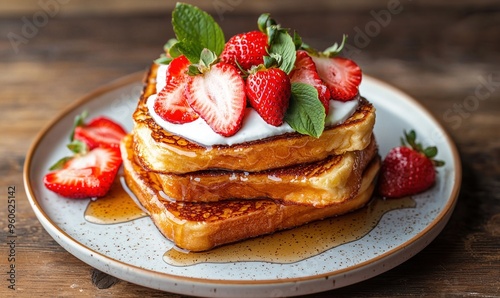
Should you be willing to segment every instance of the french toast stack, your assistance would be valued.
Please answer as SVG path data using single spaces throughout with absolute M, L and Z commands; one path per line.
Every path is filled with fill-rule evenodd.
M 165 45 L 165 54 L 150 67 L 145 79 L 145 86 L 133 115 L 134 129 L 120 142 L 126 182 L 162 233 L 179 247 L 191 251 L 205 251 L 217 246 L 302 225 L 312 221 L 343 214 L 361 208 L 370 200 L 380 165 L 377 146 L 373 133 L 375 109 L 368 101 L 360 96 L 358 87 L 361 81 L 361 70 L 354 61 L 338 56 L 345 42 L 345 38 L 340 46 L 336 44 L 323 52 L 319 52 L 304 44 L 299 36 L 284 29 L 266 13 L 258 18 L 258 29 L 235 35 L 226 41 L 222 30 L 210 15 L 191 5 L 178 3 L 172 14 L 172 23 L 176 38 Z
M 370 201 L 380 164 L 376 142 L 372 132 L 375 121 L 375 108 L 367 101 L 360 97 L 356 111 L 343 123 L 326 128 L 319 139 L 293 132 L 260 140 L 232 145 L 203 146 L 165 130 L 152 119 L 147 107 L 147 99 L 156 92 L 157 65 L 153 63 L 146 77 L 144 89 L 133 117 L 134 130 L 122 140 L 121 147 L 126 182 L 131 190 L 146 209 L 161 233 L 179 247 L 191 251 L 203 251 L 221 245 L 298 226 L 313 221 L 346 213 L 360 208 Z

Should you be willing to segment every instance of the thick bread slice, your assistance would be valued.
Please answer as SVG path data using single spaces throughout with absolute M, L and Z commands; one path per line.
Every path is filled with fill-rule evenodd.
M 145 170 L 135 162 L 133 150 L 122 150 L 124 171 L 126 181 L 128 186 L 142 204 L 149 212 L 152 219 L 159 230 L 164 236 L 172 241 L 179 247 L 193 251 L 203 251 L 225 244 L 298 226 L 313 221 L 347 213 L 362 207 L 370 201 L 378 171 L 380 167 L 380 159 L 377 155 L 370 163 L 364 172 L 360 189 L 355 197 L 324 208 L 316 208 L 311 206 L 295 205 L 284 205 L 270 199 L 254 200 L 233 200 L 205 203 L 168 201 L 160 196 L 161 186 L 155 173 Z
M 148 97 L 156 92 L 156 74 L 157 66 L 153 64 L 146 79 L 146 85 L 133 116 L 134 126 L 133 132 L 134 138 L 134 148 L 137 159 L 143 167 L 149 170 L 161 173 L 172 173 L 179 174 L 209 169 L 222 169 L 254 172 L 321 160 L 330 155 L 338 155 L 348 151 L 363 150 L 370 142 L 375 120 L 375 109 L 366 99 L 360 98 L 358 107 L 354 114 L 340 125 L 326 128 L 322 135 L 318 138 L 311 137 L 297 133 L 289 133 L 256 141 L 233 145 L 217 145 L 206 147 L 190 141 L 163 129 L 151 118 L 146 104 Z
M 377 144 L 373 137 L 371 143 L 363 150 L 353 151 L 340 155 L 333 155 L 317 162 L 258 172 L 250 172 L 211 170 L 201 171 L 184 174 L 157 174 L 158 179 L 166 196 L 177 201 L 192 201 L 205 202 L 225 200 L 234 198 L 243 199 L 250 199 L 269 198 L 282 201 L 287 204 L 297 204 L 312 205 L 316 207 L 324 207 L 351 198 L 359 189 L 364 169 L 377 153 Z M 131 147 L 131 138 L 129 135 L 125 141 L 127 146 Z

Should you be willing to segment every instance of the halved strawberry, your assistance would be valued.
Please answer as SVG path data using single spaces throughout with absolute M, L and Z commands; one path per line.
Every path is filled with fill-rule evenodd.
M 122 126 L 108 118 L 100 116 L 93 119 L 87 123 L 78 123 L 74 131 L 74 139 L 86 143 L 89 147 L 91 149 L 98 147 L 111 147 L 118 148 L 121 140 L 126 134 L 126 132 Z
M 86 153 L 80 153 L 71 158 L 66 158 L 63 163 L 62 168 L 49 172 L 44 178 L 44 184 L 50 190 L 64 197 L 77 199 L 82 198 L 91 198 L 104 196 L 109 190 L 115 178 L 122 161 L 119 149 L 113 148 L 98 147 Z
M 329 89 L 322 80 L 319 76 L 316 66 L 313 60 L 306 51 L 302 50 L 298 50 L 296 53 L 296 57 L 294 69 L 292 71 L 289 75 L 292 83 L 296 82 L 305 83 L 311 85 L 317 89 L 318 93 L 318 98 L 322 103 L 325 109 L 326 114 L 328 114 L 329 110 L 330 93 Z
M 244 82 L 237 68 L 227 63 L 220 62 L 215 64 L 206 63 L 207 66 L 202 67 L 201 73 L 191 76 L 188 82 L 185 92 L 186 97 L 189 104 L 206 122 L 215 132 L 223 136 L 228 137 L 234 135 L 241 127 L 246 104 L 246 97 L 244 89 Z
M 278 68 L 267 68 L 263 67 L 252 68 L 252 69 L 246 81 L 246 92 L 250 104 L 264 120 L 267 123 L 274 126 L 279 126 L 283 123 L 283 119 L 289 104 L 289 101 L 291 93 L 291 86 L 290 79 L 284 71 Z
M 330 91 L 332 99 L 344 101 L 348 101 L 354 98 L 359 93 L 358 88 L 361 82 L 362 76 L 361 70 L 357 64 L 352 60 L 340 57 L 332 57 L 332 58 L 321 56 L 311 56 L 315 64 L 320 77 L 328 87 Z
M 220 56 L 221 61 L 232 65 L 236 67 L 240 66 L 244 70 L 248 70 L 253 66 L 259 65 L 263 63 L 263 57 L 268 55 L 267 51 L 268 45 L 268 37 L 265 33 L 258 31 L 249 32 L 238 34 L 230 38 L 226 44 L 223 51 Z
M 189 78 L 187 71 L 190 64 L 189 60 L 184 56 L 179 56 L 171 61 L 170 66 L 169 64 L 166 80 L 166 86 L 158 94 L 154 106 L 155 112 L 163 119 L 171 123 L 180 124 L 191 122 L 199 118 L 198 114 L 191 108 L 187 102 L 184 92 Z

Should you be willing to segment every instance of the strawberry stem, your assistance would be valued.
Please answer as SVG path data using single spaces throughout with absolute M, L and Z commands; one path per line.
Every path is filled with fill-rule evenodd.
M 263 13 L 265 14 L 261 14 L 258 19 L 258 27 L 261 32 L 266 33 L 267 33 L 267 27 L 274 25 L 276 25 L 276 24 L 275 20 L 271 18 L 269 13 Z
M 333 44 L 332 46 L 324 50 L 322 54 L 330 58 L 338 55 L 343 49 L 348 36 L 345 34 L 344 34 L 340 45 L 338 45 L 338 43 Z
M 73 126 L 72 130 L 70 134 L 70 142 L 73 142 L 74 140 L 74 136 L 76 127 L 83 126 L 85 125 L 85 120 L 88 116 L 88 112 L 89 111 L 85 110 L 83 112 L 75 117 Z
M 437 156 L 438 152 L 438 148 L 435 146 L 431 146 L 424 148 L 422 144 L 417 142 L 416 141 L 417 135 L 416 137 L 416 133 L 413 129 L 408 132 L 404 131 L 404 137 L 405 138 L 401 137 L 401 145 L 403 146 L 410 147 L 414 150 L 424 155 L 431 160 L 434 166 L 437 167 L 442 166 L 446 163 L 445 162 L 440 160 L 435 160 L 434 157 Z
M 87 152 L 88 154 L 89 149 L 86 143 L 76 140 L 73 141 L 67 145 L 67 148 L 76 154 L 80 154 L 85 155 Z

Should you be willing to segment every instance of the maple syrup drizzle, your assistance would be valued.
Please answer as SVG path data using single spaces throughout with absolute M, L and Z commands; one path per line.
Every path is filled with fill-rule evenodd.
M 337 246 L 360 239 L 370 232 L 378 223 L 384 214 L 394 209 L 414 208 L 416 204 L 412 198 L 404 198 L 387 200 L 376 198 L 366 207 L 348 214 L 307 224 L 293 229 L 277 232 L 273 234 L 262 236 L 223 246 L 204 252 L 191 252 L 175 247 L 168 250 L 163 256 L 163 260 L 170 265 L 179 266 L 187 266 L 202 263 L 223 263 L 241 261 L 262 261 L 274 263 L 293 263 L 319 254 Z M 86 220 L 92 223 L 101 224 L 114 224 L 126 222 L 148 216 L 146 212 L 138 206 L 122 177 L 115 180 L 108 194 L 103 197 L 89 203 L 84 214 Z
M 175 247 L 170 249 L 164 254 L 163 259 L 166 263 L 176 266 L 187 266 L 200 263 L 221 263 L 241 261 L 264 261 L 274 263 L 293 263 L 319 254 L 334 247 L 360 239 L 370 232 L 378 223 L 385 213 L 392 210 L 406 208 L 413 208 L 417 205 L 412 198 L 404 198 L 387 200 L 376 198 L 367 206 L 361 209 L 345 215 L 315 222 L 296 228 L 223 246 L 206 252 L 189 252 Z
M 131 197 L 130 193 L 127 190 L 127 186 L 122 176 L 120 179 L 115 179 L 111 188 L 107 195 L 96 200 L 90 201 L 84 213 L 84 218 L 89 222 L 99 224 L 114 224 L 126 222 L 147 216 L 147 213 L 141 209 Z

